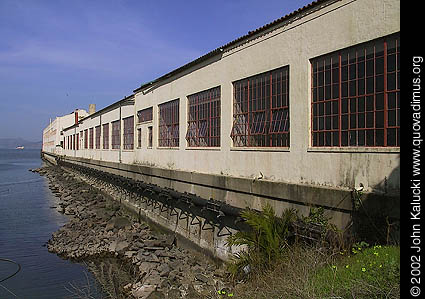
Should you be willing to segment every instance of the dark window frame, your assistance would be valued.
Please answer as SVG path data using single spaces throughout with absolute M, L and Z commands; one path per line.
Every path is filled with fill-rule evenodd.
M 169 101 L 158 105 L 159 122 L 158 127 L 158 147 L 179 147 L 179 111 L 180 99 Z
M 186 138 L 189 147 L 220 147 L 221 111 L 221 87 L 219 86 L 193 94 L 187 97 L 188 101 L 188 124 Z
M 123 149 L 126 150 L 133 150 L 134 148 L 134 116 L 128 116 L 130 117 L 123 118 Z
M 153 120 L 153 107 L 149 107 L 138 111 L 137 114 L 137 119 L 138 123 L 148 122 Z
M 288 148 L 290 145 L 290 120 L 289 116 L 290 110 L 289 83 L 290 77 L 289 66 L 287 65 L 282 67 L 246 78 L 233 82 L 233 124 L 230 136 L 232 137 L 234 147 L 275 148 Z
M 112 128 L 111 133 L 111 149 L 120 149 L 121 145 L 121 131 L 120 120 L 117 120 L 110 123 Z
M 383 148 L 400 146 L 400 34 L 398 33 L 311 59 L 311 147 L 334 147 Z

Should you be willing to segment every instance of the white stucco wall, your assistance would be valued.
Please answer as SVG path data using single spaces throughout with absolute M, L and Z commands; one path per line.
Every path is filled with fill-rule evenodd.
M 400 31 L 400 0 L 343 0 L 333 1 L 319 9 L 315 8 L 287 22 L 224 50 L 222 53 L 155 85 L 151 89 L 135 92 L 135 106 L 121 106 L 121 119 L 131 115 L 135 116 L 134 151 L 123 150 L 123 122 L 121 122 L 121 150 L 111 150 L 112 126 L 109 127 L 109 149 L 93 150 L 84 149 L 84 139 L 80 134 L 80 150 L 75 152 L 65 150 L 63 154 L 107 161 L 118 161 L 194 172 L 254 178 L 262 174 L 265 180 L 348 189 L 363 184 L 367 190 L 399 191 L 399 148 L 313 148 L 310 144 L 311 70 L 310 59 L 341 49 L 372 40 Z M 232 82 L 278 68 L 289 65 L 290 133 L 290 148 L 235 148 L 230 137 L 233 118 L 233 87 Z M 217 148 L 189 148 L 185 138 L 187 130 L 187 96 L 217 86 L 221 86 L 221 146 Z M 158 105 L 176 99 L 180 100 L 179 112 L 180 124 L 179 148 L 158 148 Z M 115 108 L 92 118 L 88 117 L 78 126 L 77 132 L 120 119 L 119 106 Z M 137 124 L 137 111 L 153 106 L 153 121 Z M 153 147 L 147 148 L 148 126 L 153 126 Z M 142 147 L 137 147 L 137 128 L 142 131 Z M 104 141 L 101 136 L 101 148 Z
M 136 111 L 153 106 L 153 124 L 142 125 L 142 135 L 146 135 L 148 125 L 153 125 L 153 149 L 146 148 L 146 143 L 139 149 L 135 150 L 135 162 L 164 168 L 247 177 L 257 177 L 261 171 L 265 179 L 295 183 L 319 185 L 334 187 L 351 188 L 361 183 L 369 190 L 382 187 L 399 190 L 399 150 L 384 148 L 344 148 L 319 149 L 310 147 L 311 68 L 309 59 L 400 31 L 399 1 L 395 0 L 371 1 L 367 0 L 347 1 L 339 1 L 287 24 L 251 39 L 223 52 L 219 59 L 211 58 L 211 63 L 199 69 L 192 68 L 183 76 L 177 75 L 166 83 L 160 84 L 145 94 L 141 92 L 136 93 Z M 233 148 L 230 135 L 233 117 L 232 106 L 233 98 L 232 94 L 234 81 L 287 65 L 289 66 L 290 88 L 290 147 L 286 149 L 249 149 Z M 221 86 L 221 147 L 217 149 L 189 149 L 185 139 L 187 127 L 187 96 L 217 86 Z M 176 149 L 168 149 L 158 148 L 158 104 L 180 98 L 180 147 Z

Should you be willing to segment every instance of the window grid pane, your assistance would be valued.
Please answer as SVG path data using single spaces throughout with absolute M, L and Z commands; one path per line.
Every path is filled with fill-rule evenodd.
M 221 96 L 220 91 L 220 86 L 209 90 L 203 91 L 190 96 L 188 96 L 188 127 L 186 137 L 189 146 L 194 147 L 220 147 L 220 116 L 221 112 L 220 101 Z
M 95 127 L 95 145 L 96 149 L 100 149 L 101 132 L 101 127 L 100 125 Z
M 120 149 L 120 120 L 118 120 L 113 122 L 112 123 L 112 149 Z
M 153 107 L 149 107 L 151 108 L 142 109 L 144 110 L 139 110 L 137 113 L 138 121 L 139 123 L 143 122 L 152 121 L 153 119 Z
M 160 147 L 179 147 L 179 99 L 167 102 L 158 106 L 159 108 L 159 132 L 158 141 Z
M 400 75 L 399 54 L 399 34 L 379 39 L 315 59 L 311 60 L 312 76 L 312 97 L 311 110 L 312 120 L 312 146 L 316 147 L 342 146 L 368 146 L 372 147 L 399 146 L 399 130 L 400 126 L 399 115 L 399 86 L 397 81 Z M 332 88 L 326 88 L 331 84 Z
M 103 149 L 109 149 L 109 123 L 107 124 L 103 124 Z
M 233 113 L 233 125 L 231 135 L 235 147 L 289 147 L 289 67 L 287 66 L 278 69 L 237 81 L 233 83 L 234 90 Z
M 133 150 L 134 148 L 134 116 L 131 116 L 124 119 L 123 118 L 124 126 L 123 138 L 124 144 L 124 150 Z

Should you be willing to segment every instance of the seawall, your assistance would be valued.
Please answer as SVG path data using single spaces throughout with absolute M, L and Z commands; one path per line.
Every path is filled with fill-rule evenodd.
M 73 168 L 96 178 L 96 187 L 114 195 L 126 207 L 138 216 L 178 235 L 182 242 L 192 243 L 214 257 L 226 261 L 237 248 L 229 248 L 226 244 L 227 236 L 244 227 L 239 216 L 240 211 L 246 207 L 261 210 L 266 202 L 272 205 L 278 215 L 286 208 L 296 208 L 301 214 L 308 215 L 311 207 L 322 207 L 335 225 L 342 230 L 353 228 L 353 218 L 357 218 L 356 229 L 367 226 L 364 217 L 355 214 L 356 198 L 351 190 L 332 189 L 315 186 L 289 184 L 278 182 L 197 173 L 132 164 L 119 163 L 55 155 L 43 152 L 44 158 L 54 163 Z M 367 194 L 362 197 L 361 205 L 368 208 L 370 212 L 367 216 L 370 221 L 376 213 L 384 214 L 395 220 L 399 219 L 399 198 L 388 197 L 384 194 Z M 383 232 L 376 232 L 378 236 Z

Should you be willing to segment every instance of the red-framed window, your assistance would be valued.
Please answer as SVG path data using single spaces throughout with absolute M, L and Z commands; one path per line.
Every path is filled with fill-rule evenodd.
M 96 149 L 100 149 L 101 133 L 101 127 L 100 125 L 95 127 L 95 147 Z
M 73 148 L 75 151 L 76 147 L 76 134 L 73 134 Z
M 120 136 L 121 138 L 120 129 L 120 120 L 118 120 L 111 123 L 112 125 L 112 135 L 111 133 L 112 141 L 112 149 L 120 149 L 120 141 L 121 143 Z
M 89 131 L 89 148 L 92 149 L 94 148 L 94 128 L 90 128 Z
M 109 149 L 109 123 L 101 125 L 103 126 L 103 149 Z
M 220 123 L 221 109 L 220 104 L 221 100 L 221 91 L 220 86 L 188 96 L 188 126 L 186 138 L 189 147 L 220 147 Z
M 88 129 L 85 129 L 84 132 L 84 148 L 87 149 L 88 149 Z
M 152 148 L 153 144 L 153 126 L 149 126 L 148 129 L 148 147 L 151 148 Z
M 160 147 L 179 147 L 179 98 L 159 105 L 159 131 L 158 142 Z
M 140 148 L 141 148 L 142 144 L 142 130 L 143 129 L 139 128 L 137 130 L 137 147 Z
M 124 142 L 123 146 L 124 150 L 133 150 L 134 148 L 134 116 L 129 116 L 131 117 L 124 118 L 123 121 L 124 130 L 123 135 L 123 142 Z
M 79 133 L 77 133 L 76 136 L 76 150 L 79 150 Z
M 153 107 L 149 107 L 149 108 L 144 109 L 137 112 L 138 123 L 146 122 L 148 121 L 152 121 L 153 119 Z
M 311 60 L 312 76 L 312 98 L 311 109 L 312 147 L 400 147 L 400 34 L 395 34 L 322 56 Z
M 233 124 L 231 135 L 234 147 L 289 147 L 290 134 L 289 129 L 289 66 L 285 66 L 278 69 L 240 80 L 233 83 Z

